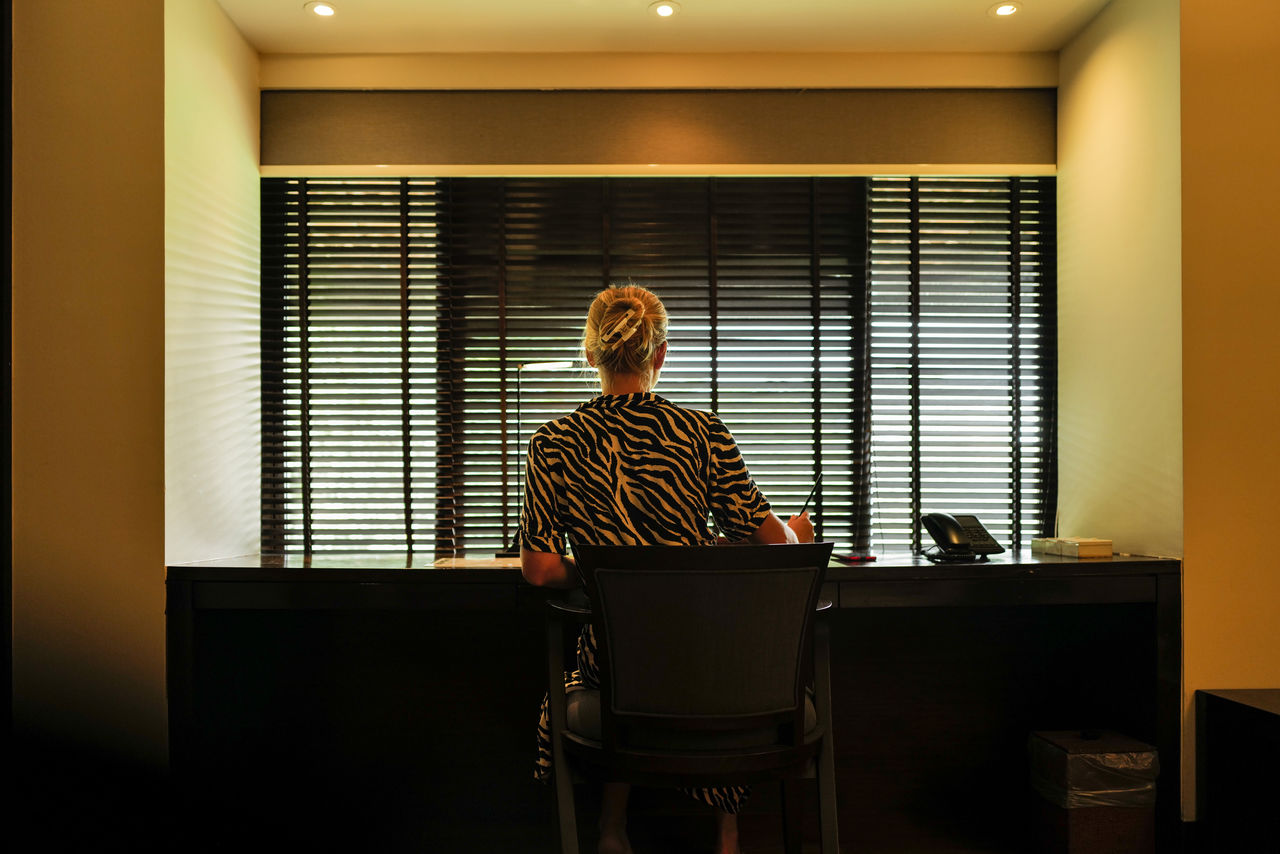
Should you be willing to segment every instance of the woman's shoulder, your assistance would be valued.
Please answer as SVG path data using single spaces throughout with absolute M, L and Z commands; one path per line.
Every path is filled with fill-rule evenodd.
M 653 393 L 649 393 L 646 397 L 648 404 L 681 413 L 689 417 L 704 420 L 716 417 L 713 412 L 684 405 Z
M 542 442 L 584 432 L 590 432 L 597 428 L 601 422 L 601 413 L 606 409 L 600 406 L 598 398 L 594 398 L 581 404 L 571 411 L 543 423 L 534 431 L 531 437 L 534 441 Z
M 534 430 L 530 437 L 531 444 L 547 446 L 554 446 L 557 440 L 574 432 L 578 413 L 575 411 L 547 421 Z
M 579 412 L 575 410 L 542 423 L 533 433 L 534 437 L 559 434 L 572 427 L 575 422 L 580 420 Z
M 726 431 L 716 412 L 688 407 L 650 392 L 625 395 L 602 395 L 582 403 L 572 411 L 542 424 L 534 433 L 534 438 L 546 439 L 581 430 L 604 429 L 607 425 L 639 419 L 645 420 L 655 415 L 666 421 L 682 423 L 686 429 L 694 427 L 711 432 Z
M 724 425 L 717 413 L 709 409 L 700 409 L 687 407 L 667 401 L 662 401 L 688 419 L 712 430 L 724 430 Z
M 723 424 L 714 411 L 688 407 L 661 397 L 654 395 L 651 404 L 655 408 L 665 412 L 673 419 L 680 420 L 688 426 L 696 427 L 704 431 L 715 432 L 724 430 Z

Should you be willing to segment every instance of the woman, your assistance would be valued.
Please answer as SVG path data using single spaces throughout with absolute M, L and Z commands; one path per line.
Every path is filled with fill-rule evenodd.
M 521 527 L 521 562 L 524 578 L 538 586 L 573 587 L 578 585 L 577 569 L 567 554 L 566 541 L 598 544 L 678 545 L 715 543 L 718 539 L 706 526 L 709 512 L 723 539 L 759 543 L 812 542 L 814 529 L 805 513 L 782 524 L 749 475 L 730 433 L 714 414 L 682 408 L 651 393 L 667 354 L 667 314 L 658 297 L 643 287 L 629 286 L 604 289 L 590 304 L 582 346 L 587 362 L 598 371 L 602 393 L 569 415 L 544 424 L 531 438 Z M 602 802 L 599 853 L 630 854 L 625 827 L 629 785 L 606 782 Z M 745 787 L 690 790 L 690 794 L 718 809 L 718 854 L 738 854 L 737 817 L 748 791 Z M 588 625 L 578 639 L 577 669 L 565 680 L 569 691 L 596 686 L 595 639 Z M 539 725 L 538 777 L 545 779 L 550 771 L 550 738 L 545 700 Z

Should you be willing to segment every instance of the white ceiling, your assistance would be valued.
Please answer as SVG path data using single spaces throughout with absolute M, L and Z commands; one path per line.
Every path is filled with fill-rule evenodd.
M 661 20 L 648 11 L 649 0 L 332 0 L 338 14 L 326 20 L 304 10 L 304 0 L 217 0 L 250 43 L 262 54 L 442 53 L 459 52 L 707 52 L 1000 52 L 1055 51 L 1065 44 L 1109 0 L 1019 0 L 1021 10 L 1009 18 L 997 18 L 987 13 L 996 0 L 681 0 L 678 15 Z

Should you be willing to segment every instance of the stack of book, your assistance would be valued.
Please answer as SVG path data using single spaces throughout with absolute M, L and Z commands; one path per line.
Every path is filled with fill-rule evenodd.
M 1070 537 L 1058 538 L 1036 538 L 1032 540 L 1031 549 L 1033 553 L 1059 555 L 1080 558 L 1110 558 L 1113 553 L 1113 542 L 1109 539 L 1082 537 Z

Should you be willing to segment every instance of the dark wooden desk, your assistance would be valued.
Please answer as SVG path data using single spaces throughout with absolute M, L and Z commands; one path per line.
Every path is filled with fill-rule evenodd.
M 1280 815 L 1275 808 L 1280 801 L 1280 689 L 1236 689 L 1195 691 L 1196 729 L 1197 822 L 1205 854 L 1274 850 L 1280 842 Z
M 1165 833 L 1176 829 L 1179 797 L 1180 565 L 1177 560 L 1142 557 L 1084 560 L 1021 553 L 978 564 L 936 565 L 909 555 L 887 555 L 872 563 L 830 566 L 823 595 L 837 604 L 832 641 L 842 828 L 852 844 L 899 820 L 899 829 L 878 839 L 880 845 L 957 850 L 1017 850 L 1016 833 L 984 827 L 1023 809 L 1021 755 L 1030 729 L 1116 728 L 1158 746 L 1162 768 L 1158 801 Z M 171 758 L 179 778 L 216 771 L 243 776 L 270 752 L 278 765 L 333 762 L 389 769 L 446 753 L 466 784 L 463 759 L 448 751 L 472 741 L 491 745 L 480 760 L 524 786 L 540 665 L 543 603 L 550 593 L 524 584 L 515 561 L 434 562 L 395 555 L 236 558 L 169 567 L 167 589 Z M 456 722 L 445 746 L 413 728 L 420 718 L 423 731 Z M 526 805 L 526 822 L 537 822 L 549 807 L 540 801 Z M 474 697 L 487 711 L 470 713 L 458 697 Z M 399 727 L 411 732 L 392 746 L 384 741 Z M 413 679 L 446 686 L 444 697 Z M 913 839 L 902 835 L 907 824 L 922 828 Z M 449 819 L 466 822 L 458 801 Z

